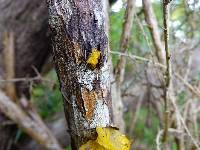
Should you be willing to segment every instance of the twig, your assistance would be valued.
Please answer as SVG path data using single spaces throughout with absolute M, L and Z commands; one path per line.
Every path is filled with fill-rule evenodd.
M 40 76 L 36 76 L 31 78 L 25 78 L 27 77 L 23 78 L 18 78 L 8 79 L 4 80 L 0 79 L 0 83 L 13 82 L 28 82 L 41 81 L 53 84 L 57 84 L 55 82 L 48 79 L 46 79 Z
M 200 98 L 200 93 L 199 89 L 194 87 L 189 83 L 182 77 L 177 73 L 175 73 L 175 76 L 181 81 L 182 81 L 183 84 L 194 94 L 199 98 Z
M 198 144 L 193 137 L 189 130 L 185 124 L 185 123 L 178 109 L 174 100 L 172 99 L 170 99 L 174 108 L 176 113 L 177 113 L 178 117 L 178 118 L 181 122 L 181 123 L 184 127 L 184 128 L 194 144 L 197 148 L 199 148 Z M 159 63 L 155 63 L 151 60 L 146 58 L 135 55 L 133 55 L 125 53 L 115 52 L 110 52 L 113 54 L 122 55 L 128 57 L 132 60 L 137 60 L 144 61 L 149 63 L 153 63 L 160 67 L 166 68 L 166 66 L 163 66 L 165 65 Z M 200 93 L 196 92 L 198 90 L 194 90 L 195 88 L 181 77 L 178 73 L 174 73 L 174 75 L 181 81 L 185 81 L 183 82 L 185 86 L 189 88 L 191 92 L 192 92 L 198 97 L 200 97 Z
M 166 68 L 166 66 L 158 62 L 154 62 L 153 60 L 139 56 L 129 53 L 125 53 L 110 51 L 111 54 L 118 55 L 122 55 L 128 57 L 132 60 L 134 61 L 135 60 L 143 61 L 145 62 L 154 64 L 156 66 L 160 67 L 164 69 Z M 181 75 L 173 71 L 172 74 L 173 75 L 183 83 L 191 92 L 199 98 L 200 98 L 200 91 L 199 89 L 194 87 L 189 83 L 185 80 L 184 79 Z M 0 81 L 1 83 L 1 79 Z
M 153 21 L 154 17 L 152 17 L 153 10 L 148 10 L 153 8 L 148 8 L 151 6 L 147 5 L 143 8 L 146 9 L 146 13 L 145 14 L 146 20 L 149 25 L 152 37 L 154 44 L 155 47 L 158 52 L 159 50 L 163 48 L 159 46 L 162 45 L 162 44 L 159 37 L 156 36 L 160 36 L 157 33 L 155 25 L 156 25 L 156 19 L 154 20 Z M 168 6 L 171 1 L 172 0 L 163 0 L 163 5 L 165 5 L 165 8 L 163 8 L 164 22 L 165 25 L 164 28 L 165 44 L 166 46 L 164 47 L 168 49 L 166 52 L 168 53 L 169 57 L 170 56 L 168 47 L 168 31 L 167 27 L 168 27 L 167 23 L 168 19 Z M 191 86 L 188 82 L 181 78 L 179 77 L 181 77 L 178 73 L 174 72 L 174 75 L 180 80 L 185 82 L 183 82 L 189 89 L 189 90 L 197 96 L 199 97 L 200 95 L 196 89 Z M 173 101 L 174 101 L 174 105 L 176 105 L 175 102 L 173 95 L 174 93 L 173 89 L 173 85 L 172 84 L 170 88 L 170 85 L 168 90 L 171 91 L 170 94 L 170 100 Z M 157 57 L 160 63 L 163 63 L 159 60 L 162 60 L 162 56 L 161 55 L 157 55 Z M 171 68 L 170 64 L 166 64 L 168 65 L 166 66 L 163 67 L 167 70 L 166 68 L 168 66 L 169 69 L 171 69 Z M 148 3 L 148 0 L 143 0 L 143 4 L 146 3 Z M 177 118 L 177 124 L 180 125 L 179 120 L 178 122 L 179 118 L 178 116 Z M 171 58 L 166 56 L 166 61 L 171 62 L 167 59 Z M 171 70 L 169 70 L 168 69 L 169 74 Z M 181 121 L 182 124 L 185 122 Z M 191 135 L 191 139 L 193 138 Z M 186 127 L 186 126 L 187 125 L 183 126 Z M 192 135 L 189 133 L 188 133 L 188 134 Z M 169 80 L 168 82 L 170 83 Z M 177 113 L 176 115 L 177 117 Z M 167 118 L 166 120 L 168 120 Z M 187 131 L 189 131 L 188 129 Z M 152 15 L 149 15 L 150 14 Z
M 33 113 L 35 112 L 32 112 L 31 116 L 26 114 L 21 108 L 11 100 L 3 93 L 0 90 L 0 110 L 8 117 L 12 120 L 19 125 L 19 127 L 23 129 L 27 134 L 38 142 L 42 145 L 47 149 L 49 149 L 62 150 L 62 149 L 58 142 L 51 132 L 50 131 L 45 125 L 41 123 L 41 120 L 36 117 L 33 118 L 32 116 L 37 116 L 38 115 Z
M 144 95 L 145 96 L 147 92 L 142 93 L 139 97 L 139 99 L 136 105 L 137 105 L 136 108 L 135 112 L 133 112 L 131 119 L 131 121 L 129 127 L 129 132 L 128 130 L 130 137 L 132 135 L 136 122 L 138 118 L 141 106 L 144 99 Z
M 160 130 L 159 132 L 158 130 L 158 133 L 156 137 L 156 144 L 157 150 L 161 150 L 161 142 L 160 141 L 162 140 L 160 140 L 163 134 L 164 134 L 164 130 Z M 169 133 L 176 135 L 174 136 L 179 136 L 183 134 L 186 136 L 186 134 L 184 134 L 184 132 L 180 130 L 177 130 L 173 128 L 170 128 L 168 129 Z
M 112 99 L 114 100 L 113 105 L 113 107 L 117 110 L 114 110 L 114 121 L 116 125 L 120 127 L 121 132 L 124 132 L 125 127 L 123 117 L 123 106 L 121 94 L 122 93 L 121 89 L 121 85 L 124 79 L 125 69 L 126 62 L 126 58 L 125 57 L 121 55 L 119 60 L 118 61 L 116 66 L 114 69 L 114 74 L 115 82 L 112 86 Z M 120 52 L 125 52 L 127 49 L 129 45 L 129 39 L 130 41 L 132 27 L 134 15 L 134 8 L 135 0 L 127 0 L 127 5 L 125 14 L 124 19 L 123 27 L 121 36 L 120 41 Z
M 15 123 L 13 121 L 9 120 L 5 121 L 4 121 L 0 124 L 0 128 L 2 126 L 14 125 Z
M 161 150 L 160 146 L 161 144 L 160 139 L 163 133 L 163 130 L 160 130 L 157 135 L 156 138 L 156 144 L 157 150 Z
M 33 69 L 37 76 L 41 78 L 41 75 L 38 70 L 33 64 L 31 67 Z
M 157 66 L 164 68 L 166 68 L 166 66 L 160 63 L 154 61 L 150 59 L 135 55 L 134 55 L 130 53 L 124 53 L 120 52 L 110 51 L 111 54 L 119 55 L 128 57 L 133 60 L 137 60 L 142 61 L 149 63 L 151 63 Z
M 3 80 L 0 80 L 1 83 L 10 82 L 31 82 L 41 80 L 41 78 L 37 76 L 36 77 L 30 78 L 25 78 L 27 77 L 23 78 L 15 78 Z
M 10 78 L 14 78 L 15 76 L 15 50 L 14 33 L 12 32 L 7 32 L 5 33 L 4 42 L 4 51 L 3 49 L 4 63 L 5 75 L 4 75 L 6 80 Z M 9 83 L 5 84 L 5 89 L 6 93 L 12 100 L 16 101 L 17 99 L 17 97 L 15 85 L 14 83 Z
M 53 85 L 57 85 L 56 84 L 54 81 L 47 79 L 43 78 L 35 66 L 31 66 L 34 71 L 36 74 L 36 76 L 35 77 L 31 77 L 30 79 L 30 77 L 18 78 L 13 78 L 9 77 L 11 78 L 5 78 L 7 79 L 3 80 L 0 79 L 0 83 L 13 82 L 30 82 L 31 86 L 32 85 L 34 81 L 41 81 L 49 83 Z
M 136 15 L 135 14 L 136 21 L 138 24 L 147 43 L 147 45 L 149 49 L 151 54 L 152 60 L 154 63 L 152 64 L 156 63 L 152 48 L 151 47 L 152 43 L 150 42 L 149 38 L 146 33 L 142 24 Z M 159 55 L 156 55 L 158 60 L 159 60 L 159 63 L 164 64 L 163 62 L 166 60 L 161 60 L 165 57 L 163 56 L 161 57 L 162 52 L 161 54 L 161 52 L 157 52 L 158 49 L 156 49 L 156 54 L 160 53 L 159 54 Z M 156 70 L 156 73 L 159 80 L 161 84 L 164 84 L 163 76 L 161 76 L 160 70 L 158 70 L 160 71 Z M 163 43 L 159 44 L 162 45 L 162 44 Z M 159 56 L 159 58 L 157 57 Z
M 131 36 L 131 31 L 133 22 L 134 12 L 134 6 L 135 0 L 128 0 L 127 2 L 127 6 L 124 19 L 125 20 L 123 25 L 123 29 L 120 41 L 120 52 L 125 53 L 127 49 L 129 44 L 129 40 Z M 116 80 L 117 84 L 121 84 L 123 82 L 124 78 L 125 68 L 126 60 L 124 56 L 120 56 L 120 58 L 115 69 Z
M 145 15 L 145 19 L 148 25 L 148 27 L 150 31 L 154 45 L 156 49 L 156 55 L 158 59 L 158 61 L 162 64 L 166 63 L 165 62 L 164 53 L 164 48 L 161 41 L 158 28 L 158 24 L 154 13 L 153 10 L 151 3 L 151 1 L 149 0 L 143 0 L 143 3 Z
M 164 43 L 165 47 L 166 63 L 165 81 L 164 95 L 164 99 L 165 115 L 165 123 L 163 139 L 163 143 L 166 144 L 167 144 L 168 138 L 169 118 L 169 111 L 168 100 L 170 99 L 169 96 L 169 89 L 171 85 L 171 65 L 170 52 L 168 44 L 169 38 L 169 28 L 168 24 L 169 20 L 169 5 L 170 1 L 168 0 L 163 0 L 163 16 L 164 34 Z
M 170 99 L 173 106 L 178 117 L 178 118 L 183 126 L 186 132 L 191 139 L 191 140 L 197 149 L 199 150 L 200 148 L 198 144 L 192 135 L 187 127 L 183 118 L 181 115 L 181 114 L 174 100 L 172 99 Z

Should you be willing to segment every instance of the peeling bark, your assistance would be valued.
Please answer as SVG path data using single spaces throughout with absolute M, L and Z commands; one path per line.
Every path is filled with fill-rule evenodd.
M 49 22 L 52 33 L 53 51 L 54 61 L 60 82 L 61 90 L 64 100 L 65 115 L 68 122 L 70 134 L 72 138 L 73 148 L 76 149 L 81 145 L 91 139 L 96 139 L 96 133 L 95 129 L 97 126 L 106 127 L 112 125 L 112 108 L 110 88 L 110 67 L 108 61 L 108 42 L 104 27 L 104 17 L 102 5 L 102 0 L 46 0 L 49 8 Z
M 117 82 L 113 82 L 111 85 L 111 94 L 112 100 L 113 116 L 113 122 L 115 126 L 115 127 L 119 128 L 119 129 L 123 134 L 124 132 L 125 126 L 123 116 L 123 105 L 121 97 L 121 92 L 119 88 L 117 88 L 116 83 Z M 109 20 L 109 2 L 107 0 L 103 0 L 103 5 L 105 17 L 105 30 L 107 34 L 107 37 L 109 34 L 109 29 L 110 25 Z M 113 69 L 112 62 L 111 58 L 113 57 L 109 56 L 110 61 L 109 59 L 111 65 L 110 70 L 111 70 L 110 74 L 111 78 L 111 81 L 115 81 Z M 108 43 L 108 52 L 109 50 L 110 52 L 110 47 Z M 109 43 L 111 42 L 107 42 Z

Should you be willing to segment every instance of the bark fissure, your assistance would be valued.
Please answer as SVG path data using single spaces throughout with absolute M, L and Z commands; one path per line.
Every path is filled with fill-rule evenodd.
M 55 0 L 47 1 L 49 9 L 49 22 L 52 33 L 53 49 L 54 61 L 60 82 L 61 90 L 64 100 L 64 104 L 66 116 L 68 122 L 71 135 L 74 144 L 78 147 L 89 139 L 93 139 L 96 137 L 96 133 L 94 129 L 98 126 L 106 127 L 107 126 L 111 126 L 112 120 L 112 115 L 110 89 L 110 71 L 107 57 L 108 51 L 108 42 L 106 34 L 104 30 L 104 16 L 102 12 L 102 4 L 101 0 L 88 0 L 84 1 L 80 0 L 63 0 L 59 1 Z

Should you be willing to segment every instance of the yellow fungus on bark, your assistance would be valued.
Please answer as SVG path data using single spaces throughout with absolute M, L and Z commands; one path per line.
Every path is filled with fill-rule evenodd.
M 95 48 L 93 48 L 92 51 L 91 55 L 90 53 L 88 60 L 87 58 L 87 64 L 89 64 L 92 68 L 96 68 L 96 66 L 98 63 L 100 56 L 101 52 L 99 51 Z
M 105 128 L 101 127 L 97 127 L 96 130 L 98 134 L 97 139 L 95 140 L 91 140 L 87 142 L 88 143 L 82 145 L 79 149 L 80 150 L 130 150 L 130 147 L 131 143 L 129 139 L 124 135 L 120 133 L 117 129 L 111 127 Z

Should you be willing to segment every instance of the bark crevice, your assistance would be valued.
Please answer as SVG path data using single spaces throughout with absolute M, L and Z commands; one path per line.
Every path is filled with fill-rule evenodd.
M 110 67 L 108 61 L 108 40 L 104 28 L 104 15 L 101 0 L 88 0 L 84 1 L 78 0 L 62 0 L 58 2 L 55 0 L 47 1 L 49 9 L 49 22 L 52 33 L 53 51 L 54 61 L 59 79 L 62 93 L 64 100 L 64 105 L 66 117 L 71 135 L 72 141 L 75 145 L 75 149 L 90 139 L 95 139 L 96 135 L 95 128 L 99 126 L 103 127 L 112 126 L 112 107 L 110 87 Z

